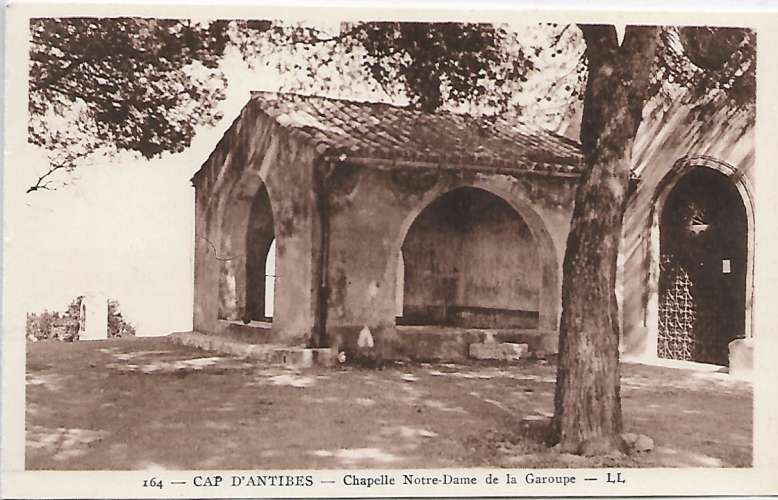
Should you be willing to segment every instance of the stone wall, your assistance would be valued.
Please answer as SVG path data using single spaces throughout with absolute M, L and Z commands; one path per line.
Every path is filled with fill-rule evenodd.
M 397 350 L 392 345 L 398 341 L 395 329 L 397 264 L 402 246 L 412 225 L 423 210 L 446 193 L 461 187 L 477 188 L 501 198 L 517 214 L 527 227 L 522 238 L 534 241 L 538 263 L 535 276 L 527 270 L 527 281 L 538 280 L 537 295 L 528 292 L 522 300 L 529 310 L 534 302 L 538 311 L 537 327 L 550 331 L 556 330 L 559 316 L 561 275 L 561 263 L 570 220 L 576 178 L 520 174 L 513 175 L 478 173 L 461 169 L 436 168 L 399 170 L 375 165 L 368 167 L 348 164 L 337 167 L 343 169 L 341 183 L 332 191 L 331 232 L 328 277 L 330 289 L 328 328 L 333 344 L 347 344 L 353 342 L 362 326 L 368 326 L 381 344 L 390 352 Z M 502 260 L 485 259 L 472 271 L 494 276 L 501 271 Z M 514 251 L 527 258 L 526 245 L 522 244 L 520 249 L 502 248 L 507 252 Z M 442 238 L 437 243 L 442 249 L 451 243 Z M 508 303 L 488 302 L 491 306 L 500 307 Z M 412 267 L 405 255 L 405 268 Z
M 276 272 L 278 276 L 271 340 L 289 344 L 308 344 L 314 327 L 318 282 L 319 224 L 313 188 L 313 168 L 315 151 L 302 134 L 279 127 L 251 101 L 229 130 L 193 181 L 196 191 L 194 329 L 204 333 L 222 333 L 234 322 L 241 322 L 251 317 L 258 298 L 249 298 L 247 312 L 247 290 L 255 288 L 252 280 L 247 284 L 247 268 L 264 268 L 264 255 L 248 252 L 247 241 L 252 227 L 256 229 L 271 220 L 277 248 Z M 256 209 L 255 198 L 266 190 L 268 198 L 271 214 L 261 214 Z M 252 259 L 261 259 L 260 263 L 246 261 L 250 253 Z M 252 221 L 252 203 L 255 207 Z
M 620 259 L 622 266 L 618 289 L 622 309 L 623 335 L 621 347 L 624 354 L 650 360 L 656 357 L 659 240 L 658 223 L 661 209 L 670 190 L 686 171 L 696 167 L 711 168 L 727 175 L 740 192 L 749 220 L 753 222 L 753 180 L 755 156 L 753 117 L 746 113 L 722 109 L 713 116 L 701 121 L 688 106 L 673 103 L 662 107 L 654 105 L 647 108 L 644 121 L 639 130 L 633 150 L 634 170 L 641 176 L 637 192 L 630 200 L 626 210 Z M 746 315 L 745 335 L 750 335 L 751 325 L 750 313 L 753 267 L 753 225 L 749 222 Z
M 277 245 L 275 308 L 269 341 L 312 346 L 322 342 L 347 347 L 365 325 L 369 328 L 386 355 L 400 351 L 396 322 L 399 300 L 403 305 L 402 317 L 412 323 L 437 322 L 456 327 L 527 328 L 556 336 L 560 312 L 561 270 L 578 176 L 524 171 L 509 173 L 443 165 L 358 158 L 323 159 L 308 135 L 279 125 L 250 102 L 193 180 L 196 190 L 195 329 L 204 333 L 222 333 L 245 321 L 261 319 L 262 289 L 264 263 L 272 239 Z M 656 354 L 657 234 L 658 212 L 668 191 L 687 169 L 699 166 L 725 172 L 740 191 L 752 222 L 753 130 L 747 114 L 724 111 L 702 122 L 688 108 L 674 102 L 666 107 L 649 106 L 635 144 L 632 161 L 641 181 L 626 210 L 617 291 L 622 311 L 624 353 L 650 358 Z M 315 168 L 331 172 L 326 182 L 329 245 L 322 248 L 322 221 L 315 189 Z M 327 339 L 313 338 L 319 318 L 319 286 L 323 280 L 327 286 Z M 461 188 L 471 188 L 472 213 L 456 214 L 456 200 L 446 198 Z M 404 301 L 398 298 L 398 261 L 404 256 Z M 750 336 L 750 294 L 747 299 L 746 334 Z M 749 226 L 749 260 L 753 253 L 753 227 Z M 750 263 L 746 288 L 751 289 L 753 269 Z M 320 276 L 322 259 L 326 259 L 326 275 Z

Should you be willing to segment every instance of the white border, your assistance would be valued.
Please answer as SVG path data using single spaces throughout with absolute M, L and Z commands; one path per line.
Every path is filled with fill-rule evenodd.
M 154 475 L 148 472 L 24 472 L 24 339 L 2 336 L 2 475 L 0 482 L 2 497 L 115 497 L 119 498 L 196 497 L 336 496 L 345 497 L 384 496 L 448 496 L 647 495 L 762 495 L 778 493 L 778 419 L 776 412 L 778 397 L 778 335 L 774 331 L 774 285 L 778 280 L 778 225 L 774 222 L 778 211 L 778 169 L 771 160 L 778 157 L 778 65 L 774 62 L 778 49 L 778 5 L 769 2 L 699 1 L 618 2 L 622 11 L 612 11 L 615 2 L 578 2 L 551 0 L 521 4 L 524 11 L 513 10 L 505 3 L 461 1 L 431 4 L 416 9 L 420 3 L 402 0 L 389 3 L 345 2 L 297 2 L 297 8 L 247 2 L 215 3 L 173 1 L 167 6 L 119 3 L 44 3 L 14 2 L 7 10 L 7 50 L 5 90 L 6 128 L 5 166 L 21 161 L 13 155 L 26 140 L 26 116 L 27 18 L 37 16 L 92 15 L 178 16 L 219 17 L 327 18 L 348 19 L 391 18 L 407 20 L 496 20 L 621 23 L 644 24 L 737 25 L 754 27 L 758 33 L 758 69 L 757 160 L 755 190 L 756 219 L 754 332 L 755 336 L 755 374 L 754 468 L 742 469 L 619 469 L 628 482 L 614 487 L 601 481 L 585 483 L 581 480 L 564 488 L 525 485 L 484 487 L 483 480 L 487 474 L 505 475 L 509 469 L 475 469 L 470 471 L 481 479 L 479 486 L 450 489 L 406 487 L 343 488 L 343 471 L 312 471 L 316 484 L 311 488 L 189 488 L 156 490 L 141 487 L 141 481 Z M 543 472 L 575 475 L 580 478 L 595 474 L 602 478 L 608 471 L 574 469 Z M 179 477 L 191 483 L 197 471 L 161 472 L 168 481 Z M 8 290 L 3 276 L 3 313 L 7 311 Z M 390 470 L 385 472 L 396 477 L 407 471 Z M 13 265 L 3 254 L 3 268 Z M 334 484 L 321 484 L 319 480 L 335 480 Z M 522 478 L 529 470 L 515 471 Z M 235 471 L 221 471 L 226 477 Z

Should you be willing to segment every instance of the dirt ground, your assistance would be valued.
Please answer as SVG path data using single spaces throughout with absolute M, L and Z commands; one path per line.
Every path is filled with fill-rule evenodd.
M 548 451 L 541 445 L 541 430 L 552 413 L 555 366 L 532 361 L 509 365 L 395 364 L 376 370 L 347 367 L 300 370 L 267 366 L 168 343 L 163 337 L 74 343 L 44 342 L 28 344 L 27 377 L 26 468 L 50 470 L 201 469 L 370 468 L 676 466 L 749 467 L 752 459 L 752 391 L 750 383 L 732 380 L 725 375 L 639 365 L 623 365 L 622 390 L 625 430 L 651 436 L 657 444 L 653 452 L 632 456 L 585 458 Z

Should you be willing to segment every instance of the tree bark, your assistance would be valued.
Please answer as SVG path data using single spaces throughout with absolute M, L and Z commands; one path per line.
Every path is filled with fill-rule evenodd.
M 658 29 L 654 27 L 628 27 L 620 47 L 614 26 L 582 25 L 589 71 L 584 100 L 581 134 L 585 166 L 577 192 L 563 266 L 562 307 L 554 414 L 548 440 L 551 445 L 559 443 L 562 451 L 586 454 L 606 453 L 621 448 L 622 417 L 620 395 L 619 340 L 619 313 L 615 293 L 617 259 L 629 179 L 631 150 L 642 116 L 656 50 Z

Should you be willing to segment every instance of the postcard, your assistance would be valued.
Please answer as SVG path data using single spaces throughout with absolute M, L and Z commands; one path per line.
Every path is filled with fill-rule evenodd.
M 776 495 L 778 338 L 773 331 L 778 246 L 776 188 L 778 11 L 743 3 L 716 7 L 637 8 L 624 2 L 609 9 L 538 4 L 422 5 L 219 3 L 193 4 L 11 2 L 6 9 L 2 281 L 2 498 L 524 497 L 563 496 Z

